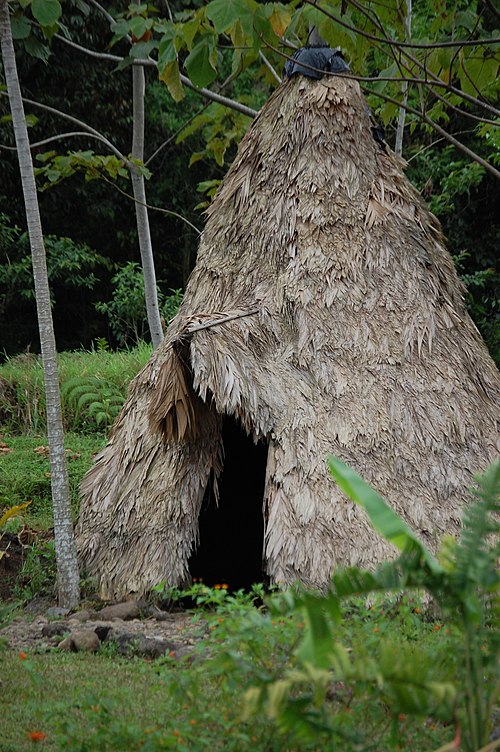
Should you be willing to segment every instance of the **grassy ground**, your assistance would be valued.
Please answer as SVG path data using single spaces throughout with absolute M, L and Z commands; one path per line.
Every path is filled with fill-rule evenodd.
M 104 350 L 88 352 L 84 351 L 62 353 L 58 355 L 58 369 L 61 386 L 64 425 L 65 430 L 91 433 L 96 430 L 95 411 L 87 409 L 95 402 L 105 403 L 118 397 L 124 399 L 130 381 L 145 364 L 150 357 L 151 347 L 144 342 L 133 349 L 116 352 Z M 13 434 L 37 434 L 45 431 L 45 402 L 42 364 L 39 356 L 28 353 L 11 358 L 0 366 L 0 424 L 3 431 Z M 107 420 L 100 424 L 101 429 L 109 428 L 117 412 L 109 411 L 109 403 Z M 78 407 L 77 401 L 86 394 L 96 394 L 96 399 Z
M 49 461 L 46 435 L 28 435 L 16 436 L 3 434 L 0 440 L 3 448 L 0 454 L 0 508 L 18 505 L 31 501 L 31 505 L 26 511 L 24 519 L 29 525 L 37 529 L 46 530 L 52 526 L 52 510 Z M 68 433 L 64 439 L 67 452 L 69 478 L 72 506 L 76 517 L 78 506 L 78 487 L 83 475 L 92 464 L 93 455 L 104 446 L 106 439 L 104 435 L 95 433 L 91 435 Z M 20 524 L 20 520 L 13 519 L 9 526 L 15 530 Z
M 344 752 L 404 750 L 433 750 L 453 738 L 454 729 L 430 718 L 408 716 L 390 711 L 381 694 L 374 687 L 333 681 L 323 707 L 324 718 L 334 720 L 341 736 L 320 729 L 311 737 L 299 729 L 280 728 L 263 712 L 244 720 L 245 692 L 252 686 L 283 675 L 294 663 L 294 650 L 304 627 L 296 617 L 276 618 L 261 609 L 233 604 L 206 614 L 209 635 L 199 646 L 196 660 L 187 662 L 126 660 L 106 649 L 96 655 L 51 653 L 35 655 L 0 653 L 2 684 L 2 752 L 20 752 L 34 748 L 29 734 L 43 734 L 39 748 L 91 752 L 176 749 L 194 752 L 205 750 L 276 752 L 315 750 L 338 750 Z M 352 649 L 377 653 L 389 634 L 395 646 L 405 641 L 421 654 L 423 661 L 435 663 L 437 673 L 449 672 L 452 635 L 445 635 L 443 625 L 427 622 L 407 604 L 405 618 L 396 617 L 390 606 L 370 609 L 359 603 L 351 608 L 339 638 Z

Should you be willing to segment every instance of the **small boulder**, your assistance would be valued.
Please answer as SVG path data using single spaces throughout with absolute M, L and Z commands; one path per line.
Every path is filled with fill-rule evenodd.
M 77 611 L 71 615 L 71 619 L 80 622 L 84 622 L 90 620 L 94 616 L 95 612 L 85 609 Z
M 96 652 L 99 648 L 101 643 L 97 635 L 94 631 L 86 630 L 83 630 L 74 632 L 58 644 L 59 649 L 74 652 Z
M 66 608 L 63 608 L 56 606 L 46 609 L 46 616 L 49 618 L 61 618 L 66 616 L 70 613 L 70 609 Z
M 97 613 L 100 620 L 113 620 L 117 619 L 126 620 L 130 620 L 138 618 L 141 612 L 142 603 L 138 601 L 128 601 L 105 607 Z
M 110 641 L 115 643 L 120 654 L 128 656 L 134 655 L 152 658 L 158 658 L 166 654 L 175 654 L 176 644 L 168 640 L 160 638 L 147 636 L 141 633 L 125 632 L 111 629 L 106 636 L 106 641 Z
M 62 635 L 69 631 L 69 627 L 67 623 L 62 621 L 58 621 L 54 622 L 50 622 L 43 624 L 41 631 L 42 636 L 46 637 L 51 638 Z

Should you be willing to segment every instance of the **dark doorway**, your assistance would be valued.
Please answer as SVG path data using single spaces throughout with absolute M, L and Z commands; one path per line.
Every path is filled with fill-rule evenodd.
M 262 560 L 264 536 L 263 499 L 268 445 L 264 442 L 255 443 L 232 417 L 226 417 L 223 422 L 224 466 L 219 482 L 219 501 L 217 506 L 211 482 L 206 490 L 199 518 L 199 547 L 190 560 L 190 571 L 193 578 L 202 579 L 204 583 L 211 586 L 226 583 L 231 590 L 243 588 L 247 589 L 256 582 L 262 582 L 264 577 Z

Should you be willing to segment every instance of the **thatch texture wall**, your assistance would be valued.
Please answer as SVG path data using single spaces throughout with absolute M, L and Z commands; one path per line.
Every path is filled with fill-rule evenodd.
M 472 474 L 485 468 L 498 450 L 499 375 L 464 307 L 463 290 L 444 245 L 439 225 L 404 175 L 399 162 L 374 141 L 366 105 L 356 81 L 331 76 L 315 82 L 298 76 L 280 86 L 254 121 L 208 213 L 197 262 L 182 305 L 163 343 L 131 385 L 129 397 L 108 444 L 84 481 L 78 535 L 81 560 L 107 597 L 145 591 L 162 579 L 174 585 L 188 581 L 187 561 L 196 539 L 199 508 L 211 470 L 219 471 L 222 463 L 220 440 L 221 414 L 233 414 L 253 436 L 270 442 L 263 510 L 266 518 L 265 557 L 267 571 L 275 581 L 324 585 L 337 564 L 369 565 L 392 553 L 371 529 L 363 512 L 342 495 L 326 471 L 326 455 L 333 452 L 360 472 L 432 546 L 445 531 L 455 533 Z M 218 319 L 230 319 L 203 329 L 198 325 Z

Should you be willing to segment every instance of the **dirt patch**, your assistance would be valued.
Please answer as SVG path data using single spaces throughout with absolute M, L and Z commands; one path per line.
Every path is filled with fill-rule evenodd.
M 0 638 L 8 650 L 20 652 L 52 652 L 67 636 L 96 633 L 103 644 L 111 644 L 124 656 L 140 655 L 149 658 L 167 654 L 173 657 L 179 658 L 191 652 L 195 644 L 206 635 L 208 628 L 204 621 L 194 620 L 192 614 L 185 612 L 166 613 L 158 611 L 156 614 L 130 620 L 116 619 L 106 621 L 98 618 L 98 613 L 87 619 L 76 618 L 72 614 L 55 620 L 46 614 L 39 614 L 33 617 L 22 615 L 15 617 L 11 623 L 0 630 Z M 78 650 L 78 645 L 74 646 L 69 645 L 69 649 Z
M 12 596 L 16 581 L 24 563 L 25 557 L 25 553 L 24 548 L 19 541 L 17 535 L 7 532 L 5 532 L 0 540 L 0 601 L 9 600 Z
M 25 606 L 22 611 L 7 625 L 0 629 L 0 640 L 7 649 L 19 652 L 49 652 L 57 648 L 64 638 L 76 634 L 98 634 L 101 643 L 114 643 L 118 652 L 123 655 L 140 655 L 151 658 L 165 654 L 180 657 L 191 651 L 195 643 L 205 635 L 207 627 L 201 619 L 194 620 L 192 614 L 186 611 L 165 611 L 145 602 L 132 603 L 128 602 L 108 606 L 97 598 L 81 605 L 80 611 L 74 612 L 58 608 L 54 597 L 37 597 Z M 22 536 L 5 531 L 0 541 L 0 605 L 13 603 L 15 585 L 21 581 L 20 577 L 29 547 L 23 545 Z M 78 650 L 78 641 L 69 648 Z M 51 533 L 43 533 L 41 538 L 51 537 Z

